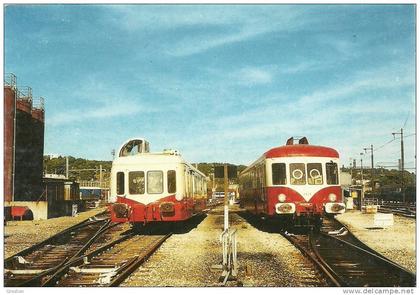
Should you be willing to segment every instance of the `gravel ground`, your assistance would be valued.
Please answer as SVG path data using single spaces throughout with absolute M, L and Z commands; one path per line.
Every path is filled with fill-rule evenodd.
M 146 262 L 130 277 L 124 282 L 122 286 L 187 286 L 191 287 L 220 286 L 218 280 L 221 270 L 212 270 L 212 265 L 220 264 L 222 259 L 221 246 L 219 238 L 223 225 L 223 210 L 214 208 L 198 225 L 188 232 L 172 235 L 150 259 Z M 311 263 L 307 261 L 297 249 L 277 233 L 264 232 L 255 228 L 236 213 L 231 213 L 230 218 L 230 225 L 238 230 L 238 258 L 239 266 L 238 281 L 245 286 L 273 286 L 277 287 L 300 286 L 326 286 L 326 282 L 319 278 Z M 237 282 L 228 282 L 228 286 L 236 286 Z
M 3 227 L 4 233 L 4 258 L 7 258 L 33 245 L 42 241 L 59 232 L 84 220 L 105 210 L 105 207 L 101 207 L 77 214 L 75 217 L 68 216 L 48 219 L 49 220 L 23 221 L 8 221 L 6 226 Z
M 359 211 L 349 211 L 344 214 L 336 216 L 336 218 L 347 226 L 354 235 L 363 242 L 389 259 L 397 263 L 411 271 L 416 273 L 416 223 L 415 219 L 406 218 L 394 215 L 394 225 L 390 227 L 381 229 L 368 229 L 373 227 L 374 214 L 363 214 Z

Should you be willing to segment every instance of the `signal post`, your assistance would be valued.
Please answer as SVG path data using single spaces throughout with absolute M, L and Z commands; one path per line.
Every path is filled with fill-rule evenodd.
M 212 266 L 212 269 L 222 270 L 222 273 L 218 280 L 225 285 L 228 280 L 237 280 L 238 267 L 237 258 L 237 252 L 236 229 L 229 228 L 229 198 L 228 194 L 229 190 L 229 178 L 236 178 L 236 166 L 230 166 L 226 165 L 215 167 L 215 178 L 224 178 L 224 222 L 223 231 L 220 237 L 220 240 L 222 244 L 223 259 L 221 265 L 216 265 Z

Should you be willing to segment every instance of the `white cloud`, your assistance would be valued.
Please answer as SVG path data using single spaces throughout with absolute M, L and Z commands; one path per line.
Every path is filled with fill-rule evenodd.
M 363 90 L 367 90 L 370 91 L 378 89 L 395 89 L 400 87 L 414 85 L 414 77 L 409 68 L 404 65 L 388 65 L 387 67 L 375 69 L 370 71 L 362 71 L 345 81 L 339 84 L 335 84 L 323 89 L 318 90 L 310 94 L 303 96 L 299 99 L 299 104 L 302 106 L 327 103 L 329 101 L 338 100 L 350 95 L 354 95 Z
M 231 75 L 231 79 L 235 82 L 235 81 L 239 83 L 240 84 L 248 85 L 263 84 L 271 83 L 272 81 L 272 73 L 268 70 L 267 70 L 260 68 L 252 67 L 248 67 L 240 70 L 236 72 Z
M 84 121 L 88 122 L 93 119 L 118 117 L 125 116 L 130 116 L 142 112 L 146 112 L 150 111 L 144 108 L 137 103 L 133 102 L 124 102 L 120 101 L 120 102 L 112 104 L 106 104 L 96 108 L 86 109 L 77 109 L 69 110 L 64 113 L 60 113 L 52 115 L 52 117 L 46 119 L 49 125 L 55 126 L 60 125 L 72 124 L 72 123 Z
M 206 26 L 209 30 L 205 32 L 199 30 L 192 34 L 188 34 L 185 38 L 179 39 L 175 44 L 159 44 L 166 48 L 165 53 L 170 56 L 183 57 L 203 52 L 213 48 L 247 40 L 266 33 L 276 31 L 289 32 L 299 27 L 304 23 L 313 21 L 313 17 L 301 17 L 305 10 L 302 6 L 277 5 L 275 11 L 269 6 L 255 6 L 247 5 L 231 7 L 227 5 L 214 5 L 194 6 L 188 5 L 166 6 L 131 5 L 118 6 L 108 6 L 111 23 L 128 32 L 144 32 L 168 30 Z
M 237 21 L 236 19 L 242 17 L 237 12 L 227 9 L 223 6 L 208 6 L 174 5 L 170 6 L 164 5 L 113 5 L 104 7 L 113 15 L 114 23 L 129 31 L 135 31 L 140 29 L 155 30 L 170 29 L 183 26 L 204 25 L 215 25 L 230 24 Z

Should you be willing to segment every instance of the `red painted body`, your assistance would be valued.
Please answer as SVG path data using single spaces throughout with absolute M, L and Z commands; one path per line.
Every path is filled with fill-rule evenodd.
M 334 193 L 341 199 L 341 186 L 330 186 L 322 189 L 315 193 L 309 201 L 306 201 L 299 193 L 292 189 L 287 187 L 269 187 L 266 189 L 267 193 L 266 211 L 264 213 L 271 216 L 277 215 L 275 211 L 275 206 L 278 202 L 278 195 L 282 193 L 287 196 L 285 203 L 294 203 L 296 206 L 296 215 L 298 216 L 307 214 L 322 215 L 323 213 L 325 203 L 329 202 L 328 197 L 329 193 Z
M 319 163 L 314 158 L 323 158 L 319 160 L 325 172 L 325 167 L 326 163 L 334 160 L 334 163 L 338 163 L 339 155 L 337 151 L 329 147 L 317 146 L 306 144 L 294 144 L 273 148 L 264 153 L 259 159 L 242 172 L 240 179 L 240 192 L 241 206 L 248 210 L 251 214 L 264 215 L 270 217 L 290 218 L 303 217 L 310 217 L 321 218 L 325 213 L 325 206 L 327 203 L 342 203 L 342 193 L 340 184 L 332 185 L 327 185 L 324 174 L 322 184 L 317 185 L 308 183 L 300 185 L 290 185 L 290 178 L 289 163 L 304 163 L 306 168 L 306 163 Z M 266 173 L 272 173 L 270 163 L 285 163 L 288 173 L 287 184 L 281 185 L 273 185 Z M 281 214 L 276 211 L 276 205 L 281 207 L 284 204 L 293 204 L 296 210 Z M 334 194 L 337 199 L 333 202 L 329 199 L 329 194 Z M 286 200 L 279 201 L 279 194 L 285 194 Z M 307 194 L 306 200 L 296 189 Z
M 147 204 L 143 204 L 124 197 L 118 197 L 116 204 L 126 204 L 129 209 L 127 218 L 118 218 L 114 210 L 113 203 L 109 207 L 111 214 L 111 220 L 115 222 L 147 223 L 150 222 L 170 222 L 187 220 L 196 214 L 202 212 L 206 206 L 205 200 L 197 200 L 194 202 L 193 198 L 184 199 L 180 201 L 176 200 L 175 195 L 170 195 L 160 199 L 155 202 Z M 160 205 L 166 202 L 173 203 L 174 211 L 173 213 L 162 213 L 160 209 Z

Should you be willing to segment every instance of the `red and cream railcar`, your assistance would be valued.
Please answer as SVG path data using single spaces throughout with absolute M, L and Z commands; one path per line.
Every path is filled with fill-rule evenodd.
M 240 176 L 240 193 L 241 205 L 254 214 L 259 214 L 271 217 L 275 217 L 292 222 L 296 225 L 315 225 L 321 223 L 323 214 L 333 214 L 344 213 L 345 207 L 342 197 L 342 193 L 339 181 L 339 155 L 337 151 L 328 147 L 309 145 L 306 138 L 302 138 L 297 145 L 291 137 L 285 146 L 273 148 L 264 153 L 260 158 L 244 170 Z
M 206 178 L 204 174 L 186 162 L 176 150 L 166 150 L 160 153 L 149 153 L 149 143 L 143 139 L 131 139 L 122 145 L 118 155 L 112 163 L 111 176 L 111 198 L 116 202 L 110 205 L 111 219 L 116 222 L 128 222 L 138 225 L 154 222 L 172 222 L 186 220 L 205 209 L 207 197 Z

